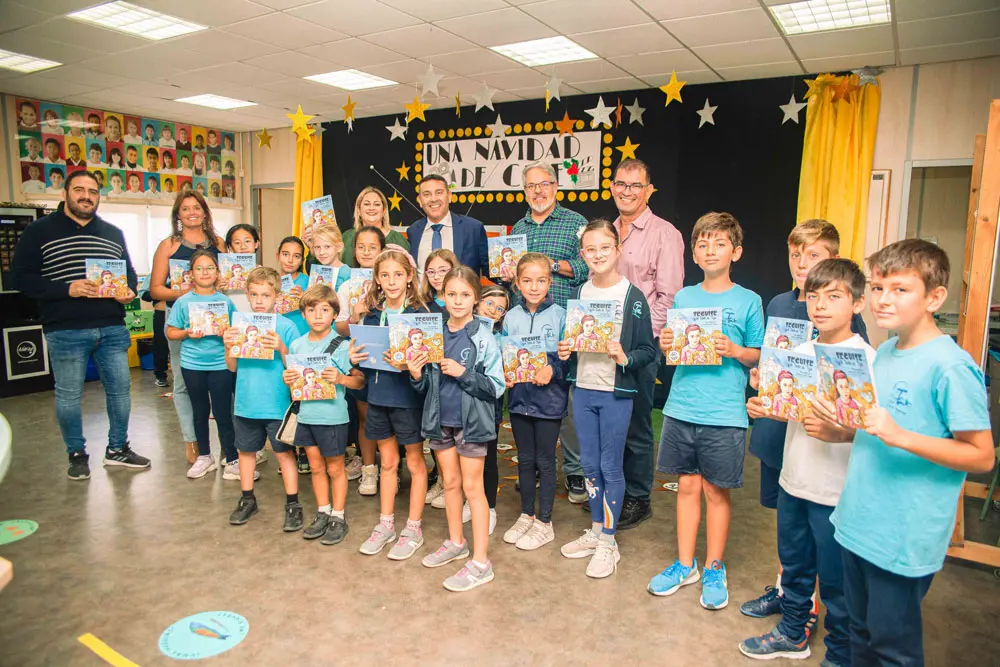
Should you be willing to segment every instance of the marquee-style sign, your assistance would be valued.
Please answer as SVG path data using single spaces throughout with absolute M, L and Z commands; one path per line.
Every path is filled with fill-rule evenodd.
M 686 83 L 682 81 L 677 80 L 675 71 L 672 71 L 670 81 L 659 89 L 667 95 L 666 99 L 665 106 L 669 106 L 671 102 L 676 100 L 679 103 L 683 103 L 681 96 L 681 90 Z
M 422 103 L 419 96 L 415 95 L 413 102 L 408 104 L 403 104 L 408 113 L 407 120 L 407 124 L 411 123 L 415 118 L 426 122 L 426 118 L 424 113 L 431 105 Z
M 699 130 L 707 123 L 715 125 L 714 117 L 714 113 L 718 106 L 711 106 L 707 97 L 706 99 L 703 108 L 695 112 L 700 116 L 699 126 Z
M 273 135 L 269 134 L 266 127 L 256 134 L 256 138 L 258 139 L 258 148 L 272 148 L 270 143 Z

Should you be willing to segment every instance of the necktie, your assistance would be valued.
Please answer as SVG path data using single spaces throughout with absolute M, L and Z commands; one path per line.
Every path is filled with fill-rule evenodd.
M 433 231 L 432 242 L 432 250 L 442 249 L 442 238 L 441 229 L 443 226 L 443 224 L 439 223 L 437 224 L 432 224 L 431 227 Z

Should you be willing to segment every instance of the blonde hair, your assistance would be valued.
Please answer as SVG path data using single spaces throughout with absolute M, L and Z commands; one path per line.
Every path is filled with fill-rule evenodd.
M 277 271 L 270 267 L 259 266 L 250 271 L 246 278 L 246 285 L 248 290 L 251 284 L 266 284 L 272 287 L 277 295 L 281 290 L 281 279 Z
M 732 214 L 724 212 L 709 212 L 700 217 L 695 224 L 691 236 L 691 243 L 693 247 L 704 236 L 710 235 L 714 232 L 723 232 L 727 234 L 734 248 L 741 247 L 743 238 L 742 229 L 737 219 Z
M 370 313 L 382 308 L 385 300 L 385 295 L 378 278 L 381 264 L 387 261 L 395 261 L 403 267 L 407 274 L 408 281 L 406 291 L 406 299 L 412 308 L 421 308 L 425 306 L 417 285 L 416 276 L 416 270 L 409 254 L 401 250 L 386 249 L 377 256 L 372 267 L 372 275 L 373 281 L 365 297 L 364 304 L 365 311 Z
M 366 194 L 374 193 L 378 195 L 383 207 L 383 213 L 381 227 L 383 233 L 387 233 L 390 229 L 389 208 L 389 204 L 385 195 L 377 188 L 373 186 L 368 186 L 361 190 L 361 191 L 356 199 L 354 211 L 354 229 L 358 230 L 367 224 L 362 221 L 361 214 L 361 203 Z
M 343 251 L 344 245 L 343 238 L 339 228 L 333 225 L 324 225 L 313 231 L 313 243 L 319 239 L 324 239 L 336 247 L 339 246 L 341 252 Z
M 840 236 L 836 227 L 828 221 L 821 219 L 811 219 L 799 223 L 788 236 L 787 245 L 796 248 L 811 245 L 817 242 L 823 242 L 832 256 L 838 256 L 840 247 Z
M 530 264 L 536 264 L 544 268 L 547 273 L 551 276 L 552 270 L 552 261 L 546 254 L 535 252 L 527 252 L 517 262 L 515 273 L 517 278 L 519 278 L 524 267 Z
M 425 303 L 429 303 L 435 299 L 437 295 L 426 274 L 428 266 L 433 259 L 442 259 L 450 264 L 451 269 L 453 269 L 461 265 L 461 264 L 454 252 L 448 249 L 441 248 L 431 252 L 426 259 L 424 265 L 424 274 L 420 290 L 421 298 Z
M 334 319 L 340 314 L 340 305 L 339 300 L 333 288 L 327 285 L 314 285 L 306 290 L 301 297 L 299 303 L 299 308 L 303 315 L 308 307 L 313 307 L 321 303 L 326 303 L 332 307 Z

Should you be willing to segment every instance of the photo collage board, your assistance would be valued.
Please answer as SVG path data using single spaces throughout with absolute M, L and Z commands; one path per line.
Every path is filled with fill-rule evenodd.
M 164 203 L 171 203 L 178 192 L 190 189 L 200 191 L 210 202 L 237 205 L 236 175 L 239 168 L 236 133 L 223 130 L 25 98 L 15 98 L 15 110 L 22 193 L 58 196 L 68 175 L 84 169 L 97 173 L 103 196 L 108 198 L 158 200 Z

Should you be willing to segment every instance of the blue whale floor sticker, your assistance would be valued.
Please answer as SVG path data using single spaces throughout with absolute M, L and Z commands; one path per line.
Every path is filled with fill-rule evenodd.
M 198 660 L 218 655 L 235 647 L 247 636 L 249 625 L 247 619 L 236 613 L 225 611 L 200 612 L 175 622 L 162 633 L 159 640 L 159 650 L 168 657 L 180 660 Z
M 14 520 L 0 521 L 0 545 L 17 541 L 29 536 L 38 530 L 38 523 L 31 520 L 18 519 Z

